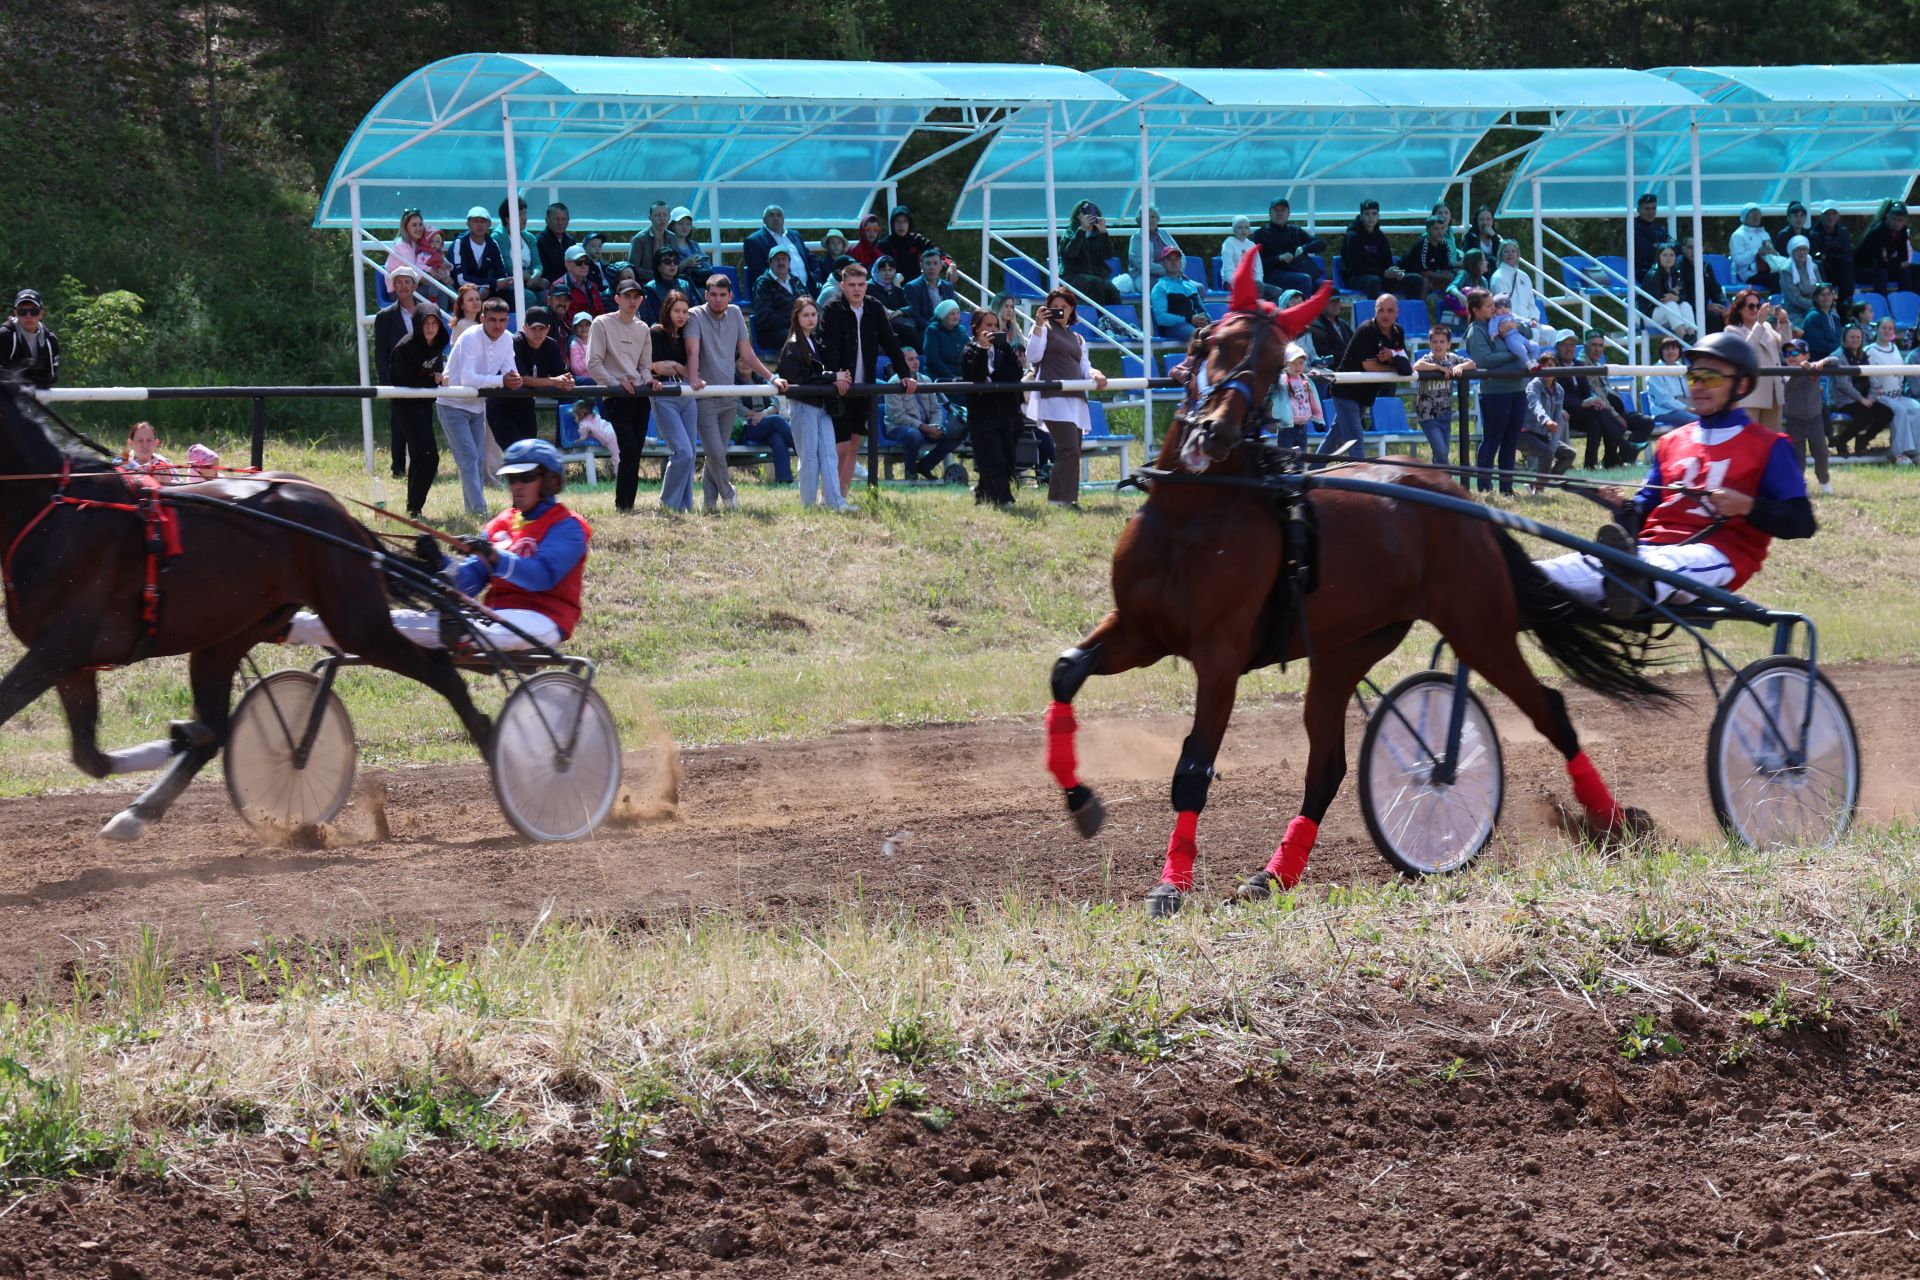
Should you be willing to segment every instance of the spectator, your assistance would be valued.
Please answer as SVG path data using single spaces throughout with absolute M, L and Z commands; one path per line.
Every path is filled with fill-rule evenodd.
M 843 233 L 835 229 L 830 229 L 821 236 L 819 252 L 812 253 L 808 275 L 810 287 L 822 286 L 833 271 L 833 264 L 843 258 L 852 258 L 847 240 Z
M 1321 367 L 1329 367 L 1338 361 L 1354 335 L 1352 298 L 1336 295 L 1299 341 L 1310 350 L 1310 361 Z M 1275 304 L 1282 309 L 1297 304 L 1303 298 L 1297 291 L 1289 290 Z
M 1845 416 L 1844 427 L 1837 420 L 1833 443 L 1834 452 L 1843 458 L 1863 454 L 1876 435 L 1894 424 L 1894 411 L 1879 396 L 1877 381 L 1860 372 L 1831 377 L 1828 381 L 1834 412 Z M 1865 344 L 1865 330 L 1857 325 L 1848 325 L 1843 333 L 1842 346 L 1836 358 L 1839 364 L 1850 369 L 1861 369 L 1871 363 Z
M 1396 263 L 1391 244 L 1384 232 L 1379 230 L 1379 202 L 1368 198 L 1361 205 L 1357 216 L 1347 229 L 1340 256 L 1345 290 L 1364 294 L 1388 291 L 1410 300 L 1419 300 L 1425 297 L 1425 280 L 1406 272 Z
M 1728 330 L 1743 335 L 1752 346 L 1761 369 L 1781 365 L 1781 346 L 1792 337 L 1790 322 L 1784 308 L 1773 308 L 1759 289 L 1747 289 L 1736 295 L 1726 323 Z M 1758 422 L 1776 432 L 1781 431 L 1783 392 L 1779 376 L 1761 376 L 1756 379 L 1754 390 L 1738 404 Z
M 672 209 L 667 231 L 666 247 L 678 253 L 679 272 L 694 291 L 704 292 L 706 281 L 712 270 L 712 261 L 693 236 L 693 220 L 691 210 L 683 205 Z M 656 275 L 659 268 L 656 256 Z
M 886 255 L 882 243 L 884 228 L 881 218 L 876 214 L 867 214 L 859 228 L 859 238 L 848 251 L 849 255 L 871 271 L 879 258 Z
M 1565 403 L 1565 393 L 1551 369 L 1565 362 L 1557 352 L 1561 350 L 1571 351 L 1575 340 L 1571 332 L 1562 332 L 1557 339 L 1556 353 L 1542 357 L 1542 372 L 1527 383 L 1525 391 L 1525 415 L 1517 442 L 1517 451 L 1533 461 L 1536 474 L 1561 475 L 1571 468 L 1575 452 L 1565 441 L 1568 419 Z M 1543 487 L 1534 483 L 1530 490 L 1537 495 Z
M 883 254 L 876 258 L 868 288 L 868 299 L 884 307 L 887 318 L 903 347 L 919 341 L 921 331 L 916 333 L 905 289 L 899 280 L 892 259 Z M 824 307 L 831 298 L 827 298 L 820 304 Z M 837 294 L 837 276 L 835 290 Z
M 929 381 L 962 381 L 961 359 L 969 336 L 961 330 L 962 311 L 958 301 L 947 297 L 935 307 L 933 320 L 924 330 L 920 350 L 926 354 L 922 363 Z
M 429 226 L 425 228 L 425 238 L 419 257 L 418 267 L 424 278 L 431 279 L 451 295 L 455 283 L 443 233 L 437 228 Z
M 426 229 L 421 211 L 417 208 L 407 208 L 401 215 L 399 232 L 388 248 L 385 264 L 388 288 L 391 293 L 394 272 L 403 266 L 416 272 L 416 286 L 419 274 L 424 274 L 422 259 L 427 250 Z
M 1719 331 L 1726 323 L 1727 315 L 1724 292 L 1713 270 L 1709 268 L 1700 273 L 1705 291 L 1705 306 L 1695 297 L 1694 244 L 1692 237 L 1683 237 L 1680 255 L 1676 263 L 1681 273 L 1682 288 L 1681 300 L 1689 305 L 1707 333 Z
M 766 397 L 744 397 L 741 401 L 741 419 L 736 429 L 741 443 L 767 448 L 773 467 L 775 484 L 783 485 L 793 483 L 792 456 L 795 450 L 795 438 L 789 419 L 771 410 L 776 402 Z
M 784 343 L 790 329 L 794 303 L 798 297 L 809 296 L 804 281 L 792 274 L 791 261 L 798 253 L 787 240 L 782 240 L 772 245 L 767 255 L 768 264 L 758 276 L 753 287 L 751 307 L 754 346 L 765 351 L 777 351 Z
M 1113 306 L 1121 301 L 1121 293 L 1114 285 L 1109 260 L 1114 257 L 1113 245 L 1100 209 L 1092 200 L 1082 200 L 1074 209 L 1071 217 L 1072 233 L 1060 252 L 1061 274 L 1063 281 L 1091 300 L 1104 306 Z
M 1261 279 L 1268 285 L 1280 291 L 1295 289 L 1304 293 L 1317 287 L 1321 272 L 1308 255 L 1327 251 L 1324 240 L 1290 224 L 1290 202 L 1284 197 L 1274 199 L 1269 208 L 1269 222 L 1252 235 L 1260 253 Z M 1223 263 L 1224 281 L 1233 277 Z
M 1430 209 L 1430 217 L 1440 219 L 1442 230 L 1449 243 L 1457 247 L 1457 238 L 1452 231 L 1454 221 L 1451 208 L 1445 200 L 1434 202 Z M 1492 261 L 1492 254 L 1487 257 Z
M 1819 265 L 1825 279 L 1834 285 L 1838 301 L 1843 308 L 1850 302 L 1854 286 L 1854 249 L 1850 230 L 1842 220 L 1836 207 L 1828 204 L 1808 233 L 1812 256 Z
M 1920 464 L 1920 400 L 1905 394 L 1904 378 L 1898 374 L 1872 377 L 1874 390 L 1879 399 L 1891 412 L 1891 423 L 1889 457 L 1897 465 Z M 1896 324 L 1890 316 L 1879 320 L 1875 341 L 1865 348 L 1865 363 L 1870 366 L 1903 364 L 1905 359 L 1895 342 Z
M 1635 278 L 1643 281 L 1656 264 L 1660 246 L 1674 244 L 1674 237 L 1669 224 L 1657 216 L 1658 204 L 1657 195 L 1647 191 L 1638 198 L 1635 217 L 1629 225 L 1627 253 Z
M 715 272 L 708 277 L 705 289 L 705 305 L 694 309 L 687 330 L 692 388 L 697 391 L 711 383 L 726 385 L 736 382 L 741 366 L 770 382 L 783 394 L 785 389 L 754 351 L 749 340 L 748 326 L 738 306 L 731 304 L 732 289 L 729 277 Z M 731 511 L 738 503 L 726 460 L 733 427 L 740 414 L 740 403 L 736 397 L 700 398 L 697 414 L 704 459 L 702 468 L 703 509 L 710 514 L 721 506 Z
M 561 279 L 567 274 L 568 254 L 578 243 L 568 232 L 570 213 L 566 204 L 556 201 L 548 206 L 545 212 L 545 227 L 535 239 L 535 245 L 541 278 L 549 282 Z
M 41 296 L 36 290 L 29 288 L 17 292 L 8 320 L 0 324 L 0 370 L 12 372 L 35 389 L 45 390 L 53 388 L 59 378 L 60 345 L 56 335 L 43 322 L 44 306 Z
M 1417 384 L 1414 408 L 1415 416 L 1428 443 L 1430 461 L 1445 465 L 1449 459 L 1450 429 L 1455 416 L 1456 380 L 1474 370 L 1473 362 L 1451 348 L 1452 332 L 1443 326 L 1433 330 L 1429 336 L 1430 348 L 1428 353 L 1413 364 L 1414 373 L 1441 375 L 1424 379 Z
M 812 293 L 809 284 L 812 258 L 801 234 L 786 229 L 784 209 L 776 204 L 769 204 L 763 209 L 763 224 L 742 241 L 743 270 L 742 278 L 753 292 L 757 312 L 757 283 L 769 270 L 772 249 L 783 244 L 789 247 L 789 272 L 796 283 L 787 289 L 789 300 L 781 310 L 778 324 L 779 336 L 769 347 L 776 348 L 784 341 L 794 296 Z
M 1698 316 L 1691 304 L 1685 300 L 1691 285 L 1680 268 L 1677 248 L 1671 241 L 1658 245 L 1655 264 L 1644 273 L 1641 280 L 1641 290 L 1656 300 L 1649 318 L 1655 327 L 1684 338 L 1687 343 L 1695 342 L 1699 329 Z
M 553 334 L 558 321 L 557 314 L 544 307 L 529 307 L 518 332 L 512 339 L 514 366 L 520 375 L 522 388 L 567 392 L 573 390 L 573 381 L 562 344 Z M 518 440 L 535 438 L 538 434 L 535 402 L 531 396 L 494 398 L 487 401 L 488 424 L 496 441 L 503 450 Z
M 416 303 L 410 329 L 388 352 L 388 372 L 382 379 L 394 387 L 426 389 L 435 387 L 452 338 L 441 312 L 430 302 L 423 300 Z M 433 425 L 434 401 L 426 399 L 396 399 L 388 402 L 392 429 L 407 457 L 406 512 L 418 520 L 437 475 L 440 456 Z
M 1856 300 L 1852 305 L 1848 318 L 1849 323 L 1857 325 L 1866 333 L 1870 335 L 1874 332 L 1877 322 L 1872 304 L 1864 300 Z
M 1022 426 L 1021 399 L 1010 392 L 970 394 L 967 400 L 968 434 L 972 444 L 977 477 L 975 501 L 1004 509 L 1014 506 L 1012 482 L 1016 446 Z M 1010 341 L 995 310 L 975 310 L 971 318 L 972 339 L 962 354 L 962 380 L 975 384 L 1017 385 L 1023 380 L 1025 363 Z
M 1179 247 L 1173 236 L 1160 230 L 1160 214 L 1156 207 L 1148 206 L 1148 230 L 1144 243 L 1138 231 L 1131 237 L 1129 245 L 1128 268 L 1133 284 L 1132 292 L 1150 293 L 1154 282 L 1162 278 L 1168 268 L 1164 258 L 1167 251 Z M 1146 252 L 1143 262 L 1143 247 Z
M 1822 393 L 1821 378 L 1810 376 L 1784 378 L 1783 430 L 1792 439 L 1797 465 L 1804 467 L 1809 448 L 1813 454 L 1816 478 L 1825 494 L 1833 494 L 1829 465 L 1829 452 Z M 1800 339 L 1792 339 L 1782 346 L 1782 358 L 1790 368 L 1815 368 L 1823 366 L 1809 364 L 1807 343 Z
M 1648 399 L 1656 434 L 1662 434 L 1675 427 L 1687 425 L 1697 420 L 1699 415 L 1692 410 L 1684 381 L 1681 359 L 1684 343 L 1677 337 L 1669 335 L 1661 339 L 1659 350 L 1659 365 L 1676 370 L 1674 374 L 1649 377 L 1646 382 Z
M 537 245 L 538 235 L 527 223 L 527 201 L 523 197 L 518 200 L 518 211 L 522 251 L 522 261 L 526 274 L 526 288 L 529 293 L 539 294 L 545 291 L 549 283 L 548 279 L 540 274 L 540 259 Z M 511 230 L 507 201 L 503 200 L 499 207 L 494 239 L 502 261 L 510 273 L 514 260 L 508 236 Z M 490 468 L 489 479 L 493 479 Z
M 483 207 L 473 206 L 467 217 L 468 234 L 457 241 L 452 252 L 454 277 L 460 284 L 474 286 L 483 298 L 493 296 L 506 298 L 511 295 L 513 282 L 508 264 L 503 257 L 499 242 L 491 234 L 492 220 Z
M 606 313 L 611 307 L 608 295 L 604 294 L 592 273 L 588 251 L 582 245 L 573 245 L 565 250 L 563 256 L 563 271 L 549 290 L 548 305 L 556 314 L 569 316 L 578 311 L 585 311 L 594 316 Z
M 914 230 L 911 211 L 905 204 L 892 208 L 889 221 L 891 233 L 880 241 L 880 251 L 893 258 L 896 264 L 919 263 L 922 254 L 933 245 L 928 238 Z
M 1764 296 L 1777 288 L 1777 276 L 1767 259 L 1773 243 L 1762 225 L 1762 213 L 1759 204 L 1750 203 L 1743 207 L 1740 225 L 1733 231 L 1729 244 L 1729 256 L 1735 281 L 1757 290 Z
M 1405 333 L 1397 323 L 1399 300 L 1393 293 L 1383 293 L 1376 299 L 1374 317 L 1356 327 L 1336 367 L 1340 373 L 1411 373 L 1411 364 L 1407 357 Z M 1352 450 L 1343 456 L 1353 459 L 1366 458 L 1363 420 L 1383 388 L 1381 384 L 1340 381 L 1334 386 L 1333 397 L 1335 419 L 1322 448 L 1327 455 L 1338 452 L 1343 444 L 1351 442 Z
M 587 274 L 594 287 L 610 306 L 614 288 L 617 282 L 612 265 L 605 260 L 603 255 L 606 238 L 602 233 L 594 232 L 587 235 L 580 243 L 586 254 Z
M 1791 241 L 1796 237 L 1809 237 L 1810 231 L 1808 209 L 1804 203 L 1794 200 L 1788 206 L 1786 224 L 1773 232 L 1771 237 L 1775 252 L 1782 257 L 1791 257 Z
M 1844 325 L 1835 305 L 1836 291 L 1831 283 L 1816 284 L 1813 294 L 1813 306 L 1801 320 L 1801 328 L 1812 360 L 1819 361 L 1835 353 L 1840 348 Z
M 389 287 L 395 302 L 377 312 L 372 325 L 371 344 L 373 348 L 376 381 L 380 385 L 392 385 L 392 360 L 395 347 L 414 331 L 418 275 L 417 268 L 407 265 L 396 265 L 389 269 Z M 408 437 L 403 428 L 402 416 L 395 410 L 399 402 L 389 400 L 387 404 L 389 424 L 391 475 L 394 479 L 406 478 L 408 464 Z
M 587 365 L 588 345 L 592 316 L 584 311 L 572 315 L 565 348 L 569 371 L 573 377 L 576 389 L 593 384 Z M 576 412 L 576 428 L 581 417 L 598 414 L 599 401 L 592 401 L 583 409 Z M 574 440 L 560 439 L 558 443 L 564 448 L 572 445 Z
M 119 471 L 153 476 L 162 483 L 174 483 L 176 479 L 175 467 L 168 459 L 157 451 L 157 431 L 150 422 L 138 421 L 130 428 L 124 450 L 113 459 L 113 464 Z
M 1475 210 L 1473 227 L 1462 233 L 1460 245 L 1462 252 L 1478 248 L 1489 262 L 1497 260 L 1501 237 L 1496 229 L 1493 210 L 1484 204 Z
M 1026 357 L 1041 382 L 1091 380 L 1098 389 L 1105 387 L 1106 377 L 1091 366 L 1083 339 L 1073 331 L 1077 308 L 1074 297 L 1067 289 L 1055 289 L 1048 294 L 1026 347 Z M 1078 510 L 1081 438 L 1091 425 L 1085 392 L 1046 391 L 1034 393 L 1034 415 L 1043 423 L 1052 438 L 1057 457 L 1049 479 L 1049 503 Z
M 681 255 L 677 250 L 669 248 L 656 252 L 653 263 L 653 275 L 643 291 L 643 303 L 640 318 L 652 324 L 662 316 L 667 298 L 676 294 L 687 299 L 690 309 L 696 302 L 695 294 L 687 282 L 680 277 Z
M 903 287 L 909 316 L 916 334 L 922 333 L 933 320 L 935 308 L 944 300 L 954 300 L 957 296 L 953 287 L 944 277 L 947 270 L 945 260 L 939 249 L 930 246 L 921 252 L 918 261 L 921 274 Z
M 1030 321 L 1024 310 L 1020 299 L 1009 293 L 1004 292 L 993 296 L 990 302 L 990 308 L 996 319 L 995 331 L 1011 345 L 1023 348 L 1030 325 Z
M 639 316 L 642 288 L 635 281 L 620 284 L 615 310 L 594 318 L 589 329 L 587 367 L 594 384 L 608 389 L 603 402 L 603 414 L 614 433 L 618 448 L 615 482 L 615 509 L 619 512 L 632 512 L 637 492 L 641 454 L 645 444 L 651 408 L 650 399 L 635 392 L 659 387 L 653 371 L 652 330 Z
M 1451 280 L 1445 294 L 1446 310 L 1460 317 L 1461 324 L 1466 322 L 1466 294 L 1475 289 L 1487 289 L 1489 284 L 1487 269 L 1488 260 L 1480 249 L 1467 249 L 1460 257 L 1458 271 Z
M 883 399 L 884 412 L 882 442 L 901 451 L 909 478 L 936 483 L 942 479 L 937 465 L 951 450 L 940 396 L 921 389 L 915 392 L 887 393 Z M 919 354 L 912 346 L 903 348 L 904 359 L 888 382 L 906 384 L 916 379 L 921 369 Z M 920 458 L 922 449 L 932 449 L 936 452 L 924 463 Z
M 660 502 L 666 510 L 685 512 L 693 511 L 692 485 L 698 438 L 698 401 L 685 394 L 692 368 L 686 337 L 693 304 L 684 291 L 670 291 L 658 320 L 650 327 L 650 370 L 654 380 L 664 389 L 676 389 L 678 393 L 654 398 L 654 429 L 670 452 L 664 469 Z
M 789 333 L 780 350 L 777 371 L 790 388 L 789 412 L 796 447 L 799 494 L 802 507 L 813 507 L 817 497 L 829 510 L 842 511 L 850 509 L 840 490 L 834 432 L 824 398 L 790 394 L 798 388 L 830 388 L 834 381 L 823 362 L 818 333 L 820 307 L 808 297 L 795 302 L 790 320 Z
M 1920 291 L 1920 272 L 1911 261 L 1912 254 L 1907 207 L 1902 201 L 1883 201 L 1875 218 L 1869 225 L 1854 255 L 1855 279 L 1862 288 L 1878 292 L 1899 291 Z
M 1605 374 L 1567 376 L 1565 405 L 1571 433 L 1586 436 L 1584 467 L 1591 470 L 1598 464 L 1609 469 L 1625 465 L 1637 451 L 1637 445 L 1652 437 L 1653 420 L 1629 409 L 1609 385 Z M 1603 369 L 1608 362 L 1605 339 L 1598 330 L 1588 330 L 1581 364 Z
M 468 329 L 479 324 L 484 299 L 482 287 L 469 283 L 460 285 L 456 295 L 449 328 L 450 341 L 455 340 Z
M 649 209 L 649 226 L 647 230 L 635 234 L 630 243 L 628 259 L 634 271 L 636 280 L 644 286 L 650 284 L 653 278 L 655 257 L 660 250 L 666 247 L 669 207 L 665 200 L 654 200 Z
M 1308 351 L 1296 341 L 1287 347 L 1285 370 L 1273 393 L 1274 420 L 1288 424 L 1276 430 L 1276 443 L 1282 447 L 1302 451 L 1309 447 L 1309 432 L 1325 433 L 1327 429 L 1324 406 L 1312 379 L 1306 373 Z M 1186 380 L 1191 392 L 1193 381 L 1189 376 Z
M 875 382 L 879 356 L 885 354 L 898 367 L 905 367 L 903 348 L 886 317 L 884 308 L 869 301 L 867 270 L 856 262 L 841 268 L 839 297 L 822 308 L 820 344 L 824 363 L 835 376 L 836 398 L 829 402 L 835 422 L 841 493 L 848 494 L 859 444 L 869 431 L 875 404 L 870 393 L 850 393 L 850 387 Z M 916 381 L 908 379 L 904 388 L 911 395 L 916 389 Z
M 480 388 L 497 387 L 519 388 L 522 379 L 516 367 L 512 337 L 507 331 L 508 307 L 505 300 L 495 297 L 483 303 L 480 324 L 463 332 L 451 345 L 440 380 L 443 385 Z M 485 473 L 483 437 L 487 436 L 487 402 L 442 398 L 436 402 L 439 419 L 459 472 L 465 509 L 471 516 L 488 514 L 482 491 L 493 479 Z
M 1493 312 L 1492 294 L 1476 289 L 1466 296 L 1469 322 L 1465 351 L 1478 370 L 1489 376 L 1480 385 L 1482 437 L 1476 456 L 1476 487 L 1482 494 L 1491 488 L 1491 468 L 1498 465 L 1501 494 L 1511 495 L 1519 437 L 1526 413 L 1526 362 L 1494 337 L 1489 327 Z
M 1421 278 L 1424 284 L 1433 321 L 1437 324 L 1443 321 L 1442 305 L 1456 280 L 1456 253 L 1446 231 L 1446 220 L 1438 216 L 1430 216 L 1426 223 L 1426 232 L 1402 257 L 1399 264 L 1403 271 Z M 1474 281 L 1473 287 L 1484 286 L 1484 271 L 1481 279 Z M 1458 304 L 1460 314 L 1464 316 L 1464 302 Z
M 1779 282 L 1785 308 L 1790 316 L 1803 318 L 1812 307 L 1814 290 L 1823 282 L 1817 264 L 1811 259 L 1809 239 L 1803 234 L 1797 234 L 1789 242 L 1787 252 L 1788 262 L 1779 272 Z
M 1230 235 L 1221 241 L 1220 256 L 1221 281 L 1231 281 L 1234 277 L 1241 257 L 1250 252 L 1255 255 L 1253 275 L 1262 297 L 1270 301 L 1277 300 L 1282 290 L 1277 286 L 1265 282 L 1264 269 L 1259 245 L 1253 238 L 1250 219 L 1245 216 L 1238 216 L 1233 221 Z
M 1185 274 L 1183 252 L 1176 247 L 1167 249 L 1163 273 L 1152 287 L 1151 304 L 1155 334 L 1160 338 L 1185 343 L 1191 339 L 1198 328 L 1207 322 L 1203 291 L 1200 285 Z

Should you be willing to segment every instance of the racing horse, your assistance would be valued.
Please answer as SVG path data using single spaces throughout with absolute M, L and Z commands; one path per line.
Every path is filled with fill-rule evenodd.
M 1152 915 L 1171 915 L 1192 887 L 1198 824 L 1242 673 L 1285 660 L 1310 659 L 1303 718 L 1310 742 L 1302 802 L 1267 866 L 1239 882 L 1236 899 L 1260 899 L 1297 884 L 1346 771 L 1345 709 L 1363 675 L 1397 648 L 1417 620 L 1432 623 L 1464 663 L 1507 696 L 1564 756 L 1576 799 L 1591 829 L 1603 834 L 1631 830 L 1644 816 L 1622 809 L 1583 750 L 1560 695 L 1531 674 L 1517 640 L 1526 630 L 1575 682 L 1614 700 L 1651 704 L 1674 696 L 1645 676 L 1645 644 L 1552 586 L 1511 536 L 1494 525 L 1411 503 L 1322 488 L 1306 494 L 1260 479 L 1268 458 L 1245 431 L 1283 370 L 1286 344 L 1326 305 L 1329 289 L 1282 313 L 1258 298 L 1248 254 L 1233 279 L 1228 312 L 1206 334 L 1197 403 L 1173 420 L 1145 501 L 1119 537 L 1111 569 L 1114 608 L 1052 667 L 1046 763 L 1082 836 L 1092 838 L 1105 819 L 1101 800 L 1077 775 L 1072 700 L 1089 676 L 1117 674 L 1174 655 L 1192 663 L 1198 687 L 1192 729 L 1183 744 L 1170 790 L 1175 819 L 1159 884 L 1147 897 Z M 1358 478 L 1468 497 L 1448 479 L 1385 461 L 1346 472 Z
M 101 830 L 105 837 L 131 841 L 162 815 L 226 741 L 235 673 L 250 648 L 283 635 L 296 607 L 313 607 L 342 648 L 371 664 L 417 680 L 445 696 L 484 755 L 490 749 L 491 731 L 447 653 L 414 645 L 392 626 L 377 540 L 326 491 L 288 475 L 224 479 L 180 487 L 187 502 L 169 503 L 158 489 L 146 494 L 101 456 L 106 450 L 51 417 L 21 384 L 0 378 L 0 537 L 7 621 L 26 651 L 0 681 L 0 726 L 49 690 L 56 689 L 69 727 L 73 763 L 93 778 L 165 767 L 163 776 Z M 168 738 L 109 753 L 98 748 L 98 672 L 153 657 L 187 654 L 194 719 L 173 724 Z

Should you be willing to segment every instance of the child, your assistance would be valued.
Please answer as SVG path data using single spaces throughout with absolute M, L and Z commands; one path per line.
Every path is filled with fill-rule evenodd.
M 1663 294 L 1659 303 L 1653 308 L 1650 319 L 1655 328 L 1677 336 L 1687 345 L 1697 340 L 1698 328 L 1692 305 L 1681 299 L 1679 292 L 1670 290 Z
M 154 475 L 164 482 L 171 482 L 174 471 L 173 463 L 157 451 L 157 432 L 150 422 L 141 421 L 134 424 L 129 432 L 124 452 L 114 459 L 114 464 L 121 470 L 129 473 Z
M 209 447 L 196 441 L 187 451 L 187 463 L 195 478 L 204 481 L 214 480 L 220 478 L 220 456 Z
M 454 288 L 454 280 L 444 245 L 444 234 L 439 229 L 428 227 L 418 254 L 417 266 L 423 272 L 448 289 Z
M 1510 295 L 1497 294 L 1492 297 L 1493 313 L 1489 323 L 1491 334 L 1495 339 L 1504 342 L 1509 351 L 1532 366 L 1537 366 L 1543 356 L 1552 349 L 1532 342 L 1526 336 L 1521 324 L 1513 314 Z
M 1314 384 L 1306 375 L 1307 354 L 1298 343 L 1289 343 L 1286 350 L 1287 364 L 1281 387 L 1289 408 L 1287 419 L 1291 425 L 1278 428 L 1275 441 L 1282 447 L 1303 450 L 1307 448 L 1309 430 L 1325 433 L 1326 425 L 1323 406 Z
M 1815 474 L 1824 494 L 1832 494 L 1822 392 L 1822 379 L 1808 375 L 1786 378 L 1783 430 L 1792 441 L 1795 455 L 1803 467 L 1809 446 L 1813 452 Z M 1803 339 L 1792 339 L 1782 346 L 1782 359 L 1790 367 L 1824 368 L 1832 365 L 1832 361 L 1808 362 L 1809 346 Z
M 1414 401 L 1415 415 L 1428 442 L 1431 461 L 1442 465 L 1448 461 L 1450 430 L 1454 415 L 1455 380 L 1475 367 L 1472 361 L 1451 349 L 1451 332 L 1443 325 L 1432 330 L 1429 335 L 1430 352 L 1412 365 L 1415 373 L 1444 374 L 1444 378 L 1426 378 L 1418 383 Z

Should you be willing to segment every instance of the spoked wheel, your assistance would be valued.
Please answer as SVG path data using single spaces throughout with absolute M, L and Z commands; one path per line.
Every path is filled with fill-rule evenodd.
M 302 759 L 298 749 L 305 738 L 323 680 L 309 671 L 285 670 L 266 675 L 245 692 L 231 716 L 229 739 L 222 755 L 229 797 L 242 817 L 256 828 L 284 830 L 328 822 L 347 804 L 355 774 L 356 747 L 352 722 L 339 697 L 329 688 L 311 744 Z
M 1716 816 L 1728 833 L 1756 848 L 1822 846 L 1838 841 L 1850 825 L 1860 790 L 1859 742 L 1846 705 L 1825 675 L 1797 657 L 1775 656 L 1753 663 L 1740 672 L 1721 701 L 1709 732 L 1707 761 L 1709 789 Z
M 1452 674 L 1427 670 L 1402 679 L 1382 696 L 1367 724 L 1361 745 L 1358 776 L 1360 804 L 1369 832 L 1386 861 L 1405 874 L 1425 875 L 1456 871 L 1470 863 L 1488 844 L 1499 818 L 1504 794 L 1503 757 L 1493 724 L 1481 700 L 1467 689 L 1457 762 L 1451 780 L 1435 781 L 1436 763 L 1445 752 L 1456 692 Z
M 497 797 L 508 820 L 526 838 L 544 843 L 585 838 L 607 817 L 618 795 L 622 769 L 621 751 L 613 718 L 598 694 L 572 673 L 553 671 L 530 677 L 509 696 L 496 721 L 491 770 Z

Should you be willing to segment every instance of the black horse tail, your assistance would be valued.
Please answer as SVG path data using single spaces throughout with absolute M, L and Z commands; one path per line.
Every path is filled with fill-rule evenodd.
M 1651 705 L 1678 701 L 1680 696 L 1671 689 L 1647 678 L 1646 669 L 1656 664 L 1645 633 L 1613 623 L 1605 615 L 1567 595 L 1544 574 L 1515 539 L 1503 530 L 1495 530 L 1516 598 L 1521 629 L 1530 633 L 1559 669 L 1583 687 L 1616 701 Z

